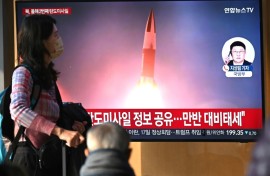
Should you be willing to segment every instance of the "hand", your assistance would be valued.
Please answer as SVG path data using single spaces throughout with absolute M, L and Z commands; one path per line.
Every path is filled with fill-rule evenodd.
M 52 134 L 55 134 L 57 136 L 62 140 L 66 141 L 66 145 L 70 147 L 75 147 L 75 149 L 79 145 L 85 140 L 84 138 L 79 132 L 75 131 L 68 130 L 61 128 L 57 126 L 55 126 L 54 130 L 53 128 Z
M 224 59 L 224 62 L 226 66 L 230 61 L 230 57 L 228 55 L 228 57 Z
M 74 121 L 74 125 L 73 123 L 72 128 L 73 129 L 77 131 L 81 134 L 83 134 L 83 133 L 85 130 L 85 126 L 87 123 L 87 121 L 80 122 L 78 121 Z

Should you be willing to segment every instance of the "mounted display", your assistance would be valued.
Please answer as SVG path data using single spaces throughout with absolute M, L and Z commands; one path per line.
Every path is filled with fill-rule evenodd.
M 206 1 L 194 0 L 192 1 L 109 1 L 103 2 L 79 1 L 16 1 L 16 20 L 18 29 L 24 16 L 35 14 L 50 14 L 57 20 L 57 27 L 64 43 L 64 54 L 55 61 L 55 68 L 61 72 L 58 83 L 64 102 L 81 102 L 88 111 L 94 125 L 109 121 L 117 122 L 129 132 L 133 141 L 233 141 L 246 142 L 255 141 L 263 128 L 264 118 L 264 100 L 262 34 L 261 0 L 216 0 Z

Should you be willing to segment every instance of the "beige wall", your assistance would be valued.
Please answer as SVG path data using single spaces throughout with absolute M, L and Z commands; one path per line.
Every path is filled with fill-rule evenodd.
M 268 0 L 263 0 L 263 22 L 264 38 L 263 36 L 264 44 L 264 48 L 265 66 L 265 97 L 266 117 L 270 117 L 270 78 L 270 67 L 269 69 L 270 63 L 270 1 Z
M 131 145 L 133 152 L 130 161 L 131 164 L 135 170 L 137 176 L 178 176 L 182 175 L 187 176 L 244 176 L 250 159 L 250 156 L 254 143 L 214 142 L 133 142 Z M 270 75 L 269 65 L 270 61 L 269 55 L 270 47 L 269 39 L 270 29 L 270 4 L 269 0 L 262 0 L 263 4 L 264 42 L 265 70 L 266 74 L 265 83 L 266 117 L 270 117 L 270 98 L 269 93 L 270 79 L 269 75 Z M 3 0 L 4 7 L 5 11 L 4 20 L 5 48 L 4 46 L 6 59 L 14 58 L 14 43 L 12 44 L 14 40 L 12 31 L 11 33 L 9 29 L 15 27 L 9 22 L 13 20 L 13 5 L 11 0 Z M 10 63 L 6 66 L 9 68 L 8 73 L 10 73 Z M 6 74 L 8 78 L 11 75 Z

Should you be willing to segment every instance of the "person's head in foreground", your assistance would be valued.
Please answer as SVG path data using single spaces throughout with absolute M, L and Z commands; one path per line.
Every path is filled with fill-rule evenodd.
M 130 137 L 126 130 L 116 123 L 111 122 L 107 122 L 102 124 L 94 126 L 88 130 L 87 135 L 87 146 L 86 153 L 87 157 L 86 161 L 82 167 L 80 171 L 80 176 L 96 176 L 100 175 L 105 176 L 133 176 L 135 175 L 133 170 L 129 164 L 128 160 L 130 156 L 131 150 L 129 147 Z

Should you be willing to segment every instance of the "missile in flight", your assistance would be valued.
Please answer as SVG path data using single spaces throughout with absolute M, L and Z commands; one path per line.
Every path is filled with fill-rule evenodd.
M 155 23 L 154 14 L 153 10 L 151 10 L 147 20 L 144 37 L 142 55 L 142 62 L 141 73 L 140 78 L 135 88 L 131 92 L 128 98 L 127 103 L 127 107 L 132 108 L 160 108 L 164 107 L 163 101 L 162 98 L 161 93 L 154 79 L 154 75 L 156 48 L 156 30 Z
M 147 21 L 145 30 L 143 46 L 142 55 L 142 66 L 141 75 L 139 83 L 143 83 L 142 82 L 146 83 L 151 83 L 155 84 L 154 77 L 155 58 L 156 48 L 156 30 L 155 23 L 154 14 L 153 10 L 151 10 Z

